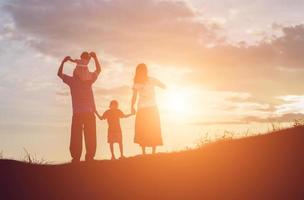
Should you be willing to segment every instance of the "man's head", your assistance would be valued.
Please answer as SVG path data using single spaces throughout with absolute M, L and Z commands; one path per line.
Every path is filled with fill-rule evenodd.
M 119 106 L 118 101 L 114 100 L 113 99 L 110 103 L 109 107 L 111 108 L 109 109 L 118 109 Z

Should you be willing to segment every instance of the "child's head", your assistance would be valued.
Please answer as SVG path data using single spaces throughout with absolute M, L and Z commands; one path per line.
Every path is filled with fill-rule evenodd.
M 119 106 L 118 101 L 114 100 L 113 99 L 110 103 L 109 107 L 111 108 L 109 109 L 118 109 Z
M 82 61 L 87 61 L 88 63 L 91 57 L 89 53 L 85 51 L 84 53 L 83 51 L 80 57 Z

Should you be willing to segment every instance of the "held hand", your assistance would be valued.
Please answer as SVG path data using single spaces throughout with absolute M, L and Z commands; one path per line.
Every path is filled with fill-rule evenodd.
M 97 113 L 96 112 L 97 117 L 101 120 L 102 120 L 102 117 Z
M 97 57 L 95 52 L 90 52 L 90 56 L 94 58 L 96 58 Z
M 136 114 L 136 111 L 134 107 L 132 107 L 131 110 L 131 114 L 134 115 Z
M 102 115 L 101 117 L 97 111 L 96 109 L 95 112 L 95 113 L 100 120 L 102 120 Z

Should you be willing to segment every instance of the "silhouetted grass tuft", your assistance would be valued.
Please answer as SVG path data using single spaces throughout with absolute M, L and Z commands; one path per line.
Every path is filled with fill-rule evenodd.
M 294 119 L 293 127 L 299 127 L 304 126 L 304 119 L 296 119 L 295 121 Z
M 31 164 L 37 164 L 41 165 L 48 164 L 50 163 L 43 158 L 38 159 L 35 154 L 34 156 L 29 153 L 26 149 L 27 148 L 23 148 L 25 152 L 25 155 L 23 161 L 28 163 Z

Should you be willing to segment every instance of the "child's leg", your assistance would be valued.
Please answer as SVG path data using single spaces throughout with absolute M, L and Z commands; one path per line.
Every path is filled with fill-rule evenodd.
M 123 150 L 123 146 L 122 142 L 119 142 L 119 144 L 120 154 L 122 158 L 124 157 Z
M 145 155 L 146 154 L 146 150 L 145 152 L 146 148 L 145 146 L 141 146 L 142 150 L 142 154 Z
M 156 146 L 153 146 L 152 149 L 152 154 L 155 154 L 156 152 Z
M 114 148 L 113 143 L 110 143 L 110 149 L 112 158 L 110 159 L 114 160 L 115 159 Z

